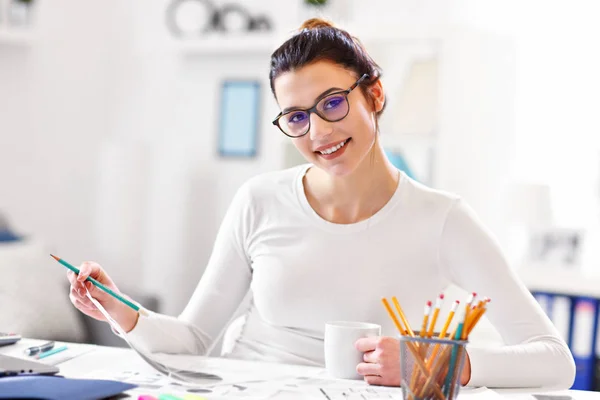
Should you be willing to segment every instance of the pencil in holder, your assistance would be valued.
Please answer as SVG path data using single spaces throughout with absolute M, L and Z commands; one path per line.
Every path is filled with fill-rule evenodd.
M 457 397 L 461 386 L 460 381 L 465 358 L 467 340 L 461 340 L 415 337 L 400 335 L 400 367 L 402 393 L 405 400 L 452 400 Z

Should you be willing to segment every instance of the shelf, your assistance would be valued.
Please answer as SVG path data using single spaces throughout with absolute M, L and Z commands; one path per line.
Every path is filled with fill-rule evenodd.
M 546 265 L 532 265 L 530 266 L 525 266 L 516 271 L 518 275 L 530 291 L 536 291 L 562 294 L 566 295 L 585 296 L 596 298 L 600 298 L 600 276 L 593 276 L 577 271 L 570 271 L 563 268 Z
M 246 55 L 250 54 L 265 55 L 270 55 L 277 47 L 273 34 L 247 34 L 243 36 L 228 34 L 229 35 L 216 36 L 212 35 L 205 38 L 193 39 L 172 39 L 172 43 L 176 49 L 187 55 Z
M 8 28 L 0 25 L 0 44 L 23 45 L 30 45 L 33 41 L 33 33 L 30 28 Z

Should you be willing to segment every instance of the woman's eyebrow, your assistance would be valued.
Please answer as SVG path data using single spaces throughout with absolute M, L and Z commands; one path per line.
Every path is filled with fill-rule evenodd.
M 334 87 L 333 87 L 326 90 L 316 97 L 315 103 L 318 103 L 322 98 L 326 96 L 330 93 L 333 92 L 341 91 L 345 90 L 340 88 Z M 282 114 L 284 114 L 290 111 L 295 110 L 303 110 L 303 108 L 297 106 L 293 106 L 291 107 L 287 107 L 282 110 Z

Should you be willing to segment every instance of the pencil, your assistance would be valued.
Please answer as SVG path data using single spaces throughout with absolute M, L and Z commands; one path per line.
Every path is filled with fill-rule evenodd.
M 37 359 L 42 359 L 57 353 L 67 350 L 67 346 L 66 345 L 62 345 L 64 346 L 54 348 L 45 352 L 43 352 L 34 357 Z
M 460 303 L 457 299 L 452 306 L 447 318 L 441 331 L 438 337 L 440 339 L 445 339 L 447 331 L 459 306 Z M 435 344 L 433 350 L 427 363 L 427 368 L 430 369 L 438 353 L 440 348 L 440 343 Z
M 422 325 L 419 334 L 420 337 L 425 337 L 427 333 L 427 328 L 430 312 L 431 314 L 431 305 L 432 305 L 431 301 L 428 301 L 425 306 L 424 309 L 424 315 Z
M 450 394 L 454 389 L 455 384 L 454 373 L 456 367 L 457 359 L 457 352 L 458 350 L 456 345 L 453 345 L 452 348 L 451 357 L 449 366 L 449 370 L 446 376 L 445 387 L 445 395 L 450 397 Z M 457 341 L 464 337 L 463 330 L 466 315 L 466 311 L 459 316 L 458 323 L 454 337 L 453 339 Z
M 392 309 L 387 299 L 382 297 L 382 301 L 386 309 L 400 334 L 404 335 L 406 332 L 402 327 L 400 323 Z
M 391 298 L 397 310 L 400 317 L 406 328 L 406 330 L 411 337 L 415 336 L 401 307 L 396 297 L 395 296 Z
M 436 322 L 439 315 L 442 304 L 444 297 L 444 293 L 440 294 L 436 301 L 436 302 L 433 315 L 431 321 L 429 329 L 427 333 L 427 337 L 431 338 L 432 337 Z
M 427 334 L 427 328 L 429 317 L 431 313 L 431 305 L 432 305 L 431 301 L 427 301 L 427 302 L 424 308 L 424 314 L 421 328 L 419 333 L 419 337 L 424 338 Z M 414 367 L 411 380 L 410 387 L 414 387 L 417 380 L 419 376 L 418 370 Z M 422 343 L 419 347 L 420 353 L 422 358 L 425 359 L 427 354 L 428 344 Z
M 96 280 L 89 276 L 85 280 L 90 282 L 94 285 L 107 293 L 128 306 L 139 313 L 144 314 L 144 311 L 139 306 L 128 300 Z M 67 262 L 56 256 L 50 254 L 52 258 L 53 258 L 61 264 L 79 276 L 80 270 Z
M 415 368 L 419 368 L 421 373 L 427 378 L 430 378 L 428 369 L 423 360 L 420 356 L 417 345 L 416 343 L 407 342 L 406 345 L 411 352 L 415 358 L 416 365 Z M 408 333 L 403 329 L 400 323 L 392 309 L 389 304 L 386 298 L 382 298 L 382 302 L 400 333 L 400 334 L 405 335 Z M 433 389 L 436 396 L 441 400 L 445 399 L 439 386 L 435 385 Z M 397 308 L 401 311 L 401 309 L 397 301 L 394 296 L 393 300 Z M 414 332 L 413 335 L 414 338 Z
M 469 296 L 465 305 L 465 314 L 464 318 L 463 323 L 469 320 L 469 315 L 471 311 L 471 306 L 475 299 L 477 295 L 476 292 L 472 292 Z M 464 340 L 465 339 L 464 335 L 467 333 L 463 329 L 463 333 L 460 339 Z

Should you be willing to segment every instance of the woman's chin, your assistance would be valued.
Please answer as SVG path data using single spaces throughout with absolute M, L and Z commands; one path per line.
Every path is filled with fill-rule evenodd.
M 355 170 L 349 164 L 342 162 L 333 164 L 329 163 L 321 163 L 320 166 L 322 169 L 330 175 L 336 177 L 344 177 L 349 175 Z

